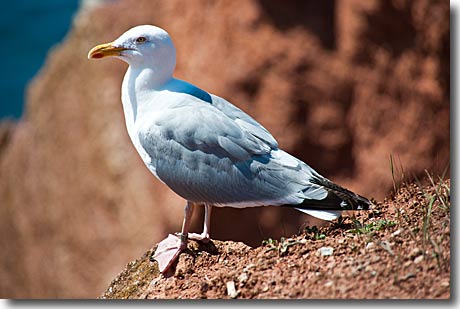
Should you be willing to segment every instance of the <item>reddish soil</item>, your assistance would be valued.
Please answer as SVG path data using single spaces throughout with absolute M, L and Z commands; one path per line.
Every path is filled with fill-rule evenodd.
M 404 299 L 425 298 L 450 299 L 450 180 L 435 182 L 428 180 L 424 187 L 414 183 L 401 187 L 394 196 L 376 204 L 373 210 L 344 217 L 322 228 L 308 227 L 300 234 L 286 239 L 264 241 L 260 247 L 252 248 L 240 242 L 224 241 L 214 241 L 207 245 L 191 241 L 187 251 L 181 255 L 174 271 L 166 276 L 159 275 L 156 262 L 151 262 L 151 255 L 155 248 L 148 251 L 139 259 L 130 263 L 112 282 L 101 298 L 193 298 L 325 298 L 368 299 L 399 298 Z

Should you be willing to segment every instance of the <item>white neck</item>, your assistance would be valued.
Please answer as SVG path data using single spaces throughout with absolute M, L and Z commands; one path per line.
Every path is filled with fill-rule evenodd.
M 148 107 L 138 103 L 143 102 L 152 103 L 152 94 L 156 90 L 161 90 L 163 85 L 172 79 L 172 72 L 168 74 L 168 72 L 161 72 L 151 68 L 138 68 L 130 66 L 127 71 L 124 78 L 122 88 L 122 102 L 127 125 L 134 124 L 141 109 Z

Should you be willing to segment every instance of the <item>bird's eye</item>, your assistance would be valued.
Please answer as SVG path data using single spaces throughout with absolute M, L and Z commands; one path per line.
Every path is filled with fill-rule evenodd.
M 136 40 L 137 43 L 144 43 L 146 40 L 146 38 L 142 36 L 140 38 L 139 36 Z

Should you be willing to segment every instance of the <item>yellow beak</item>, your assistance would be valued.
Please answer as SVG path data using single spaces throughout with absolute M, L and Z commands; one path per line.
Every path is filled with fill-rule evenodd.
M 122 51 L 127 50 L 129 50 L 127 48 L 119 47 L 114 47 L 112 42 L 110 43 L 109 43 L 98 45 L 94 47 L 89 51 L 88 55 L 88 59 L 102 58 L 112 56 L 120 56 Z

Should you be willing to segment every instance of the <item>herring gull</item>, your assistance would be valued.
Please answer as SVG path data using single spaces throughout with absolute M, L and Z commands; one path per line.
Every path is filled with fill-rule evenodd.
M 276 140 L 264 127 L 247 114 L 221 97 L 209 93 L 189 83 L 173 77 L 176 61 L 176 51 L 170 36 L 164 29 L 150 25 L 142 25 L 130 29 L 113 42 L 96 46 L 89 51 L 88 58 L 101 58 L 112 56 L 121 59 L 129 65 L 122 84 L 122 102 L 128 134 L 137 151 L 148 168 L 157 178 L 186 200 L 185 213 L 181 232 L 178 236 L 170 234 L 158 246 L 154 256 L 162 273 L 166 272 L 186 247 L 188 239 L 209 241 L 211 210 L 213 206 L 243 208 L 269 205 L 290 207 L 324 220 L 334 220 L 345 210 L 367 210 L 371 204 L 369 200 L 338 185 L 322 176 L 304 162 L 280 149 Z M 189 224 L 195 205 L 203 205 L 205 210 L 204 228 L 201 234 L 189 233 Z

